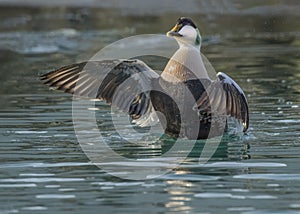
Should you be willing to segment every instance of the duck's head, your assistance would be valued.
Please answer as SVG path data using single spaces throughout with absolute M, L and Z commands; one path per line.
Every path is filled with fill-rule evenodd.
M 193 46 L 200 47 L 201 43 L 201 37 L 200 33 L 198 29 L 194 23 L 190 18 L 182 17 L 178 19 L 176 25 L 169 31 L 168 31 L 166 35 L 170 37 L 174 37 L 179 43 L 180 44 L 192 45 Z

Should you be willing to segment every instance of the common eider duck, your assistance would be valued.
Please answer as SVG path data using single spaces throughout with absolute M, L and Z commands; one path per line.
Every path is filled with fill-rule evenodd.
M 176 138 L 183 137 L 190 139 L 206 139 L 218 136 L 222 136 L 227 129 L 228 118 L 233 118 L 240 123 L 242 133 L 247 131 L 249 124 L 249 111 L 246 97 L 240 86 L 226 74 L 219 72 L 214 80 L 210 78 L 205 67 L 200 53 L 201 37 L 199 30 L 190 18 L 183 17 L 178 19 L 176 25 L 166 35 L 175 39 L 180 46 L 169 61 L 160 76 L 142 61 L 138 59 L 90 61 L 69 65 L 39 76 L 41 80 L 46 84 L 57 89 L 83 97 L 102 100 L 126 112 L 135 123 L 141 126 L 151 125 L 151 120 L 155 116 L 161 124 L 166 134 Z M 123 86 L 124 81 L 128 83 Z

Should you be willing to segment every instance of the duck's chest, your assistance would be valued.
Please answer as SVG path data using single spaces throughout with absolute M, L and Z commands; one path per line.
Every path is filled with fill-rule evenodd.
M 156 93 L 157 94 L 161 94 L 157 96 L 151 96 L 151 100 L 155 97 L 163 103 L 165 98 L 168 97 L 174 102 L 178 105 L 187 105 L 187 103 L 190 103 L 195 104 L 201 95 L 205 92 L 207 87 L 211 84 L 211 80 L 205 79 L 194 79 L 182 82 L 175 82 L 167 81 L 161 78 L 154 84 L 154 90 L 150 93 L 152 94 Z
M 205 92 L 205 88 L 207 88 L 211 82 L 211 81 L 207 79 L 191 80 L 184 82 L 175 82 L 177 83 L 170 82 L 160 79 L 154 86 L 154 90 L 152 90 L 150 94 L 152 103 L 156 111 L 160 111 L 162 113 L 167 117 L 172 117 L 175 121 L 175 117 L 187 118 L 191 119 L 197 117 L 197 112 L 193 108 L 201 95 Z
M 190 80 L 186 82 L 174 83 L 168 82 L 161 79 L 157 84 L 154 91 L 153 89 L 150 94 L 152 103 L 156 111 L 160 112 L 159 119 L 165 129 L 166 133 L 170 133 L 174 136 L 187 136 L 193 138 L 198 138 L 197 134 L 200 126 L 200 119 L 197 111 L 193 108 L 201 95 L 205 92 L 205 88 L 210 84 L 210 80 L 205 79 L 199 80 Z

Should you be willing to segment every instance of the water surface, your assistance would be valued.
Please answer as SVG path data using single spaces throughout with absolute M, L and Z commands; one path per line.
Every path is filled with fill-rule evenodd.
M 171 13 L 146 16 L 120 15 L 118 9 L 22 8 L 1 8 L 0 37 L 0 98 L 0 152 L 0 213 L 113 213 L 225 213 L 300 213 L 300 175 L 299 171 L 300 151 L 300 117 L 299 110 L 300 100 L 299 73 L 300 65 L 299 46 L 300 42 L 298 16 L 294 14 L 267 13 L 261 15 L 262 6 L 256 14 L 249 9 L 247 13 L 210 14 L 196 13 L 190 15 L 198 22 L 203 36 L 202 51 L 217 71 L 225 72 L 234 78 L 241 86 L 247 95 L 250 109 L 250 128 L 246 137 L 242 139 L 228 136 L 224 138 L 216 152 L 207 164 L 201 164 L 196 157 L 203 147 L 201 143 L 196 146 L 190 156 L 183 164 L 157 179 L 141 180 L 127 180 L 112 176 L 91 163 L 77 142 L 72 123 L 72 96 L 63 93 L 51 91 L 38 81 L 38 73 L 53 69 L 60 66 L 88 59 L 107 44 L 128 36 L 144 33 L 163 33 L 171 27 L 178 16 L 187 15 L 182 13 Z M 168 148 L 168 141 L 154 144 L 136 145 L 126 143 L 115 134 L 110 118 L 110 108 L 103 103 L 96 103 L 99 127 L 104 131 L 111 147 L 124 156 L 134 158 L 147 158 L 144 163 L 145 167 L 161 165 L 172 168 L 172 159 L 150 159 L 161 155 L 164 148 Z

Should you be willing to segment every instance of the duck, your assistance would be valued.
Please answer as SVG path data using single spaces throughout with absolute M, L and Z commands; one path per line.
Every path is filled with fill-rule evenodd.
M 62 67 L 40 75 L 41 81 L 50 87 L 82 97 L 104 101 L 108 104 L 121 110 L 128 114 L 132 123 L 142 127 L 151 126 L 154 120 L 162 125 L 165 134 L 173 138 L 186 138 L 194 140 L 207 139 L 224 135 L 228 130 L 228 121 L 231 117 L 241 128 L 240 132 L 245 134 L 249 127 L 249 111 L 247 99 L 241 87 L 230 77 L 226 73 L 217 72 L 215 79 L 210 78 L 201 56 L 201 47 L 202 39 L 199 30 L 191 18 L 182 17 L 177 20 L 175 26 L 165 34 L 178 42 L 178 48 L 168 62 L 160 75 L 140 59 L 110 59 L 94 61 L 86 61 Z

